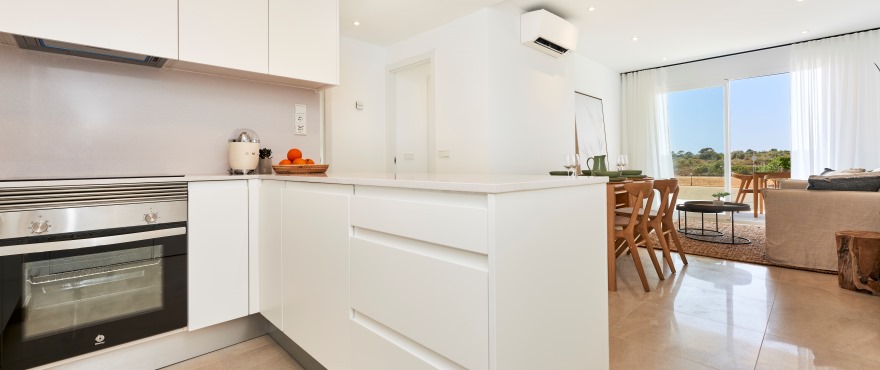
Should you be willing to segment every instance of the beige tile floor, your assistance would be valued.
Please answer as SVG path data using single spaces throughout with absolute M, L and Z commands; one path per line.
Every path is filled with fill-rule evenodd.
M 660 282 L 644 250 L 640 249 L 652 292 L 644 293 L 631 257 L 625 256 L 618 260 L 618 292 L 609 292 L 609 306 L 611 345 L 611 366 L 615 369 L 878 369 L 880 361 L 880 298 L 838 288 L 836 275 L 825 274 L 721 260 L 697 256 L 688 256 L 690 264 L 684 268 L 676 255 L 674 260 L 678 273 L 673 276 L 665 265 L 666 280 Z
M 631 257 L 625 256 L 618 260 L 618 292 L 609 292 L 611 369 L 878 369 L 880 361 L 880 298 L 840 289 L 834 275 L 742 263 L 688 255 L 690 264 L 684 267 L 676 255 L 674 261 L 679 271 L 673 276 L 665 265 L 666 280 L 660 281 L 651 266 L 646 250 L 640 249 L 652 292 L 643 292 Z M 267 335 L 168 367 L 172 370 L 211 369 L 303 369 Z

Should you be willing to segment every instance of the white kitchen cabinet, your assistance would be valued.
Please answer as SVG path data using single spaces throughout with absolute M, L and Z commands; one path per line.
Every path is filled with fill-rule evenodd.
M 282 206 L 282 199 L 285 183 L 280 181 L 262 181 L 259 194 L 259 223 L 258 227 L 259 239 L 259 299 L 260 313 L 278 329 L 283 331 L 283 296 L 282 233 L 283 229 Z
M 248 186 L 246 180 L 189 182 L 188 254 L 188 329 L 192 331 L 248 315 L 249 310 L 248 229 Z
M 183 61 L 259 73 L 268 73 L 269 35 L 269 17 L 268 0 L 179 0 L 179 59 Z
M 283 195 L 282 233 L 283 285 L 283 315 L 284 333 L 328 369 L 348 369 L 350 308 L 349 299 L 349 240 L 350 234 L 349 205 L 353 190 L 352 185 L 318 184 L 287 182 Z
M 339 63 L 339 13 L 338 0 L 269 0 L 269 73 L 273 75 L 319 82 L 336 85 L 339 79 L 338 67 Z
M 178 58 L 178 0 L 139 0 L 129 1 L 107 0 L 83 0 L 73 1 L 51 0 L 0 0 L 0 32 L 48 39 L 166 58 Z

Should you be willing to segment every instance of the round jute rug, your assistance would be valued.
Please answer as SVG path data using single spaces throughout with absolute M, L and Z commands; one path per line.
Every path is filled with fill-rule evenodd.
M 780 264 L 769 261 L 765 258 L 766 239 L 764 226 L 760 225 L 737 223 L 735 227 L 736 236 L 750 239 L 752 244 L 744 244 L 734 245 L 708 242 L 689 239 L 679 232 L 679 238 L 686 254 L 705 256 L 727 260 L 798 269 L 836 274 L 836 272 L 810 269 Z M 729 221 L 720 221 L 718 227 L 719 231 L 729 236 L 731 227 Z M 652 241 L 655 249 L 661 249 L 656 234 L 651 233 Z M 694 228 L 700 227 L 699 221 L 688 220 L 689 227 Z M 705 221 L 705 228 L 715 230 L 715 223 L 711 221 Z M 674 243 L 669 247 L 676 252 Z M 676 220 L 676 228 L 679 225 Z

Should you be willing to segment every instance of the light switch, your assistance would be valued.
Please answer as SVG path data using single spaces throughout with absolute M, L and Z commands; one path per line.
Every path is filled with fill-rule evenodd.
M 440 150 L 439 153 L 439 157 L 442 158 L 450 158 L 450 151 L 448 150 Z
M 294 133 L 296 135 L 307 135 L 307 105 L 297 104 L 295 106 Z
M 407 160 L 414 160 L 415 158 L 415 154 L 413 153 L 405 153 L 404 155 L 404 159 Z

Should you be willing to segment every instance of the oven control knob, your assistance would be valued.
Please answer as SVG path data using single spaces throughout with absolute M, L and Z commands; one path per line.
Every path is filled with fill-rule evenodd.
M 150 224 L 156 223 L 159 217 L 157 212 L 149 212 L 144 215 L 144 221 Z
M 32 222 L 30 228 L 32 234 L 41 234 L 46 232 L 51 226 L 48 222 L 47 220 L 37 220 L 39 221 Z

